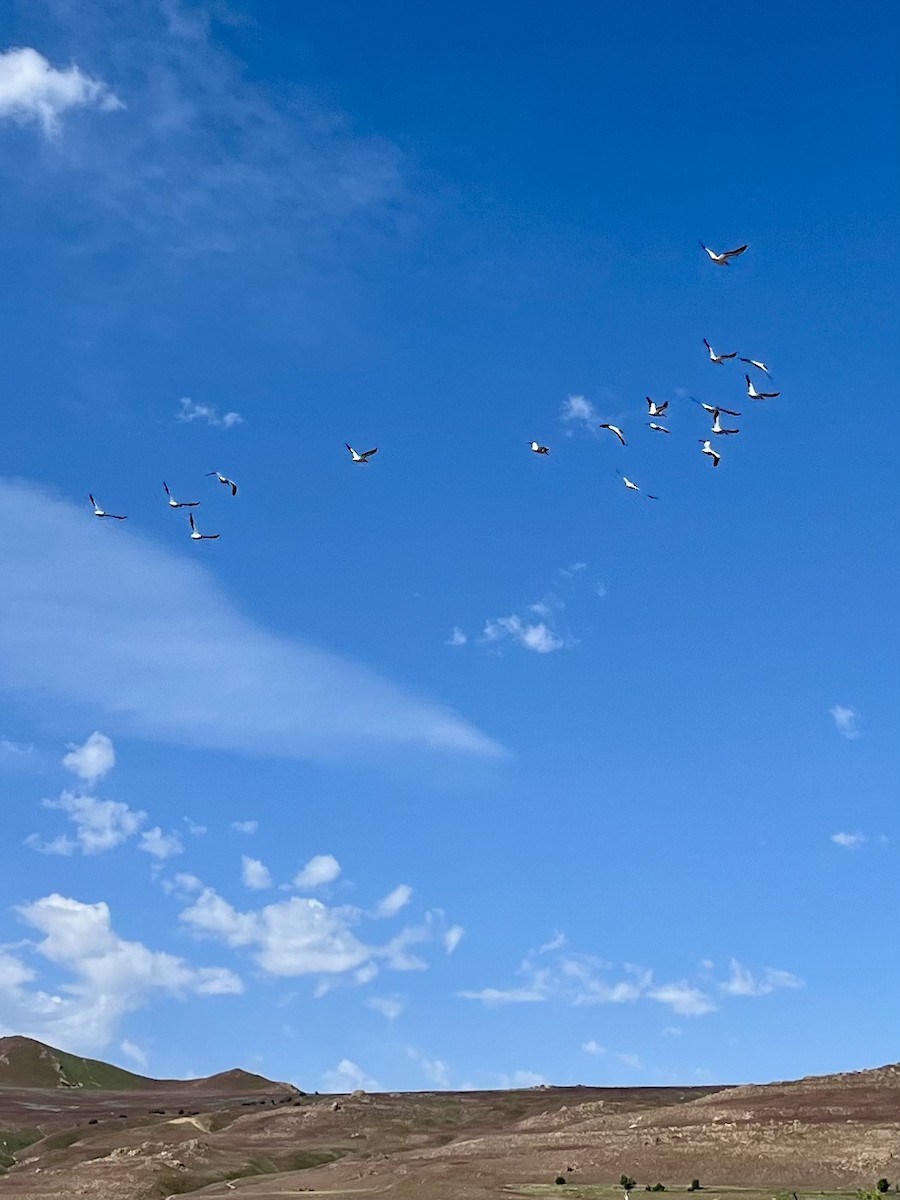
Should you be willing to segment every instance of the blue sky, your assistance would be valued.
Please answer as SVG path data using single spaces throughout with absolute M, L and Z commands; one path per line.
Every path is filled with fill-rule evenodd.
M 4 427 L 0 464 L 0 780 L 7 818 L 0 896 L 0 1033 L 23 1033 L 164 1077 L 243 1066 L 312 1089 L 735 1082 L 866 1067 L 891 1060 L 898 958 L 898 695 L 896 473 L 897 123 L 891 16 L 824 5 L 650 6 L 612 14 L 590 5 L 322 5 L 56 2 L 7 5 L 0 20 Z M 769 363 L 774 401 L 749 400 L 740 363 L 710 364 L 702 341 Z M 709 419 L 690 397 L 741 411 L 717 470 L 699 452 Z M 209 543 L 189 540 L 186 513 L 166 507 L 162 480 L 194 510 Z M 670 402 L 667 436 L 648 430 L 645 395 Z M 726 270 L 706 259 L 698 238 L 718 249 L 750 245 Z M 352 465 L 343 443 L 380 450 L 368 467 Z M 128 521 L 94 519 L 87 493 Z M 205 474 L 214 468 L 239 482 L 237 498 Z M 625 429 L 624 448 L 598 422 Z

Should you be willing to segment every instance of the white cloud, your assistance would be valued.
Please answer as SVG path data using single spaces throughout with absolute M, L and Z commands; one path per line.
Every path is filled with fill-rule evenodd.
M 69 746 L 69 751 L 61 761 L 64 766 L 86 782 L 91 784 L 108 774 L 115 764 L 115 752 L 111 738 L 95 730 L 87 739 L 83 745 L 79 746 L 73 744 Z
M 33 745 L 13 741 L 6 738 L 0 738 L 0 765 L 12 765 L 19 766 L 34 753 Z
M 389 918 L 394 916 L 409 902 L 414 890 L 407 884 L 399 884 L 376 905 L 375 916 L 382 918 Z
M 202 836 L 208 832 L 207 826 L 196 823 L 189 817 L 185 816 L 183 819 L 189 833 L 193 836 Z
M 716 1010 L 716 1005 L 709 996 L 700 989 L 683 982 L 672 983 L 649 989 L 646 993 L 649 998 L 670 1007 L 676 1014 L 683 1016 L 700 1016 Z
M 835 844 L 846 848 L 855 849 L 861 847 L 867 840 L 866 835 L 860 832 L 852 833 L 839 831 L 832 834 L 830 840 Z
M 778 988 L 788 988 L 795 989 L 805 987 L 804 981 L 791 972 L 766 967 L 760 975 L 755 975 L 748 969 L 743 966 L 733 957 L 730 961 L 730 976 L 728 980 L 720 984 L 720 990 L 723 994 L 731 996 L 760 996 L 768 994 Z
M 536 983 L 535 985 L 504 989 L 489 987 L 478 990 L 461 990 L 456 993 L 460 998 L 479 1001 L 488 1006 L 497 1006 L 509 1004 L 545 1002 L 549 997 L 547 988 Z
M 259 860 L 242 854 L 242 881 L 247 888 L 254 890 L 262 890 L 272 887 L 272 877 L 267 867 Z
M 379 973 L 379 969 L 377 964 L 373 962 L 368 962 L 353 973 L 354 982 L 359 985 L 364 985 L 372 981 Z
M 542 654 L 561 649 L 565 645 L 564 640 L 543 622 L 536 624 L 525 623 L 516 614 L 487 621 L 482 634 L 482 640 L 491 643 L 510 637 L 524 648 Z
M 105 523 L 85 520 L 83 509 L 19 482 L 0 481 L 0 660 L 4 665 L 0 686 L 4 692 L 49 695 L 60 701 L 113 713 L 122 729 L 167 743 L 256 754 L 325 759 L 345 756 L 349 749 L 373 755 L 377 749 L 439 751 L 489 757 L 504 755 L 500 746 L 450 710 L 418 696 L 360 666 L 297 638 L 284 638 L 261 628 L 231 606 L 210 570 L 185 551 L 166 548 L 140 532 L 104 528 Z M 221 688 L 221 646 L 229 648 L 229 688 Z M 162 593 L 178 604 L 179 620 L 157 602 Z
M 123 843 L 137 832 L 146 818 L 146 813 L 132 810 L 124 803 L 105 800 L 64 790 L 57 800 L 47 799 L 42 802 L 45 808 L 66 812 L 75 826 L 77 844 L 85 855 L 101 854 Z M 71 853 L 74 848 L 63 835 L 48 843 L 42 843 L 34 833 L 27 839 L 27 844 L 48 853 Z
M 259 823 L 257 820 L 247 820 L 243 821 L 235 821 L 231 822 L 230 827 L 234 832 L 245 834 L 254 834 L 258 831 Z
M 446 955 L 452 954 L 460 943 L 465 931 L 461 925 L 455 924 L 450 927 L 444 932 L 443 941 Z
M 324 1073 L 322 1078 L 327 1091 L 334 1093 L 349 1093 L 356 1090 L 375 1091 L 380 1090 L 380 1085 L 376 1079 L 368 1076 L 360 1066 L 351 1060 L 344 1058 L 338 1063 L 337 1067 Z
M 112 928 L 110 910 L 105 902 L 87 904 L 55 893 L 16 908 L 22 919 L 44 937 L 33 946 L 35 953 L 72 977 L 55 992 L 28 987 L 37 977 L 35 972 L 13 956 L 0 953 L 0 998 L 5 1021 L 17 1032 L 78 1052 L 90 1052 L 110 1044 L 122 1016 L 145 1005 L 155 991 L 177 996 L 238 994 L 242 989 L 241 981 L 232 971 L 217 967 L 194 968 L 182 958 L 150 949 L 141 943 L 122 939 Z
M 854 740 L 860 736 L 857 725 L 858 715 L 857 711 L 852 708 L 836 704 L 829 711 L 834 720 L 836 729 L 847 739 Z
M 410 953 L 408 946 L 433 940 L 434 933 L 429 925 L 405 928 L 383 945 L 374 945 L 362 941 L 353 930 L 365 916 L 361 910 L 347 906 L 329 907 L 315 899 L 296 896 L 266 905 L 258 910 L 239 912 L 212 888 L 204 887 L 180 914 L 180 921 L 197 935 L 213 938 L 234 948 L 249 951 L 262 972 L 275 977 L 296 977 L 308 975 L 335 976 L 354 973 L 355 982 L 366 982 L 374 976 L 364 970 L 370 965 L 382 963 L 397 971 L 426 969 L 427 965 L 419 956 Z
M 184 852 L 184 847 L 175 831 L 165 835 L 161 828 L 158 826 L 142 833 L 139 845 L 139 849 L 160 860 L 175 856 Z
M 593 1039 L 583 1042 L 580 1048 L 586 1053 L 597 1056 L 602 1055 L 606 1053 L 606 1048 Z
M 146 1070 L 148 1066 L 148 1061 L 146 1053 L 135 1043 L 125 1038 L 120 1044 L 120 1051 L 133 1062 L 142 1070 Z
M 430 1059 L 414 1048 L 410 1046 L 407 1050 L 408 1056 L 419 1066 L 428 1082 L 441 1089 L 446 1089 L 450 1087 L 448 1064 L 438 1059 Z
M 563 948 L 567 943 L 566 934 L 559 930 L 555 930 L 551 939 L 539 946 L 538 951 L 539 954 L 547 954 Z
M 597 422 L 597 415 L 591 403 L 582 395 L 569 395 L 561 405 L 560 419 L 565 423 L 577 422 L 585 425 L 591 429 L 595 429 Z
M 45 135 L 52 138 L 59 133 L 61 115 L 70 109 L 90 107 L 111 111 L 123 108 L 122 103 L 103 82 L 87 76 L 75 64 L 63 70 L 53 67 L 46 58 L 33 48 L 23 47 L 0 53 L 0 118 L 10 118 L 22 123 L 35 122 L 40 125 Z
M 620 1062 L 634 1070 L 643 1070 L 643 1064 L 638 1055 L 633 1053 L 618 1053 L 616 1056 Z
M 182 410 L 176 414 L 176 418 L 179 422 L 190 423 L 197 421 L 205 422 L 208 426 L 225 428 L 226 430 L 244 422 L 242 416 L 238 413 L 233 411 L 227 412 L 220 417 L 215 406 L 207 404 L 194 403 L 190 397 L 183 397 L 179 402 Z
M 382 997 L 374 996 L 366 1000 L 366 1006 L 383 1015 L 390 1021 L 395 1020 L 405 1010 L 405 1003 L 403 999 L 396 995 Z
M 455 647 L 459 647 L 465 645 L 468 640 L 467 636 L 463 630 L 458 626 L 454 626 L 448 639 L 445 644 Z
M 303 889 L 311 889 L 329 884 L 337 879 L 341 873 L 341 868 L 339 862 L 332 854 L 320 854 L 312 857 L 296 875 L 293 880 L 293 886 Z

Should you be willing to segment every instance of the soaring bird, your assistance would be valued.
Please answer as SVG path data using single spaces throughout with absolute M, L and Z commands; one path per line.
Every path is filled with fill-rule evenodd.
M 717 364 L 721 365 L 727 360 L 733 359 L 737 356 L 737 352 L 726 354 L 717 354 L 713 349 L 708 340 L 704 338 L 703 343 L 708 351 L 711 362 Z
M 726 428 L 722 427 L 719 418 L 720 414 L 718 409 L 714 413 L 714 418 L 711 432 L 715 435 L 733 435 L 737 434 L 741 431 L 736 428 Z
M 747 358 L 742 356 L 739 361 L 749 364 L 762 371 L 768 376 L 771 377 L 770 371 L 765 363 L 760 360 L 755 360 L 751 358 Z
M 190 537 L 194 540 L 214 540 L 219 538 L 221 534 L 206 535 L 202 534 L 197 530 L 192 512 L 189 516 L 189 520 L 191 532 Z
M 734 410 L 729 410 L 721 406 L 714 406 L 699 401 L 693 397 L 689 397 L 696 403 L 700 404 L 701 407 L 716 418 L 717 414 L 722 413 L 736 417 L 741 417 L 741 412 Z
M 348 443 L 345 443 L 354 463 L 368 463 L 369 459 L 379 451 L 377 447 L 361 453 L 356 452 Z
M 657 405 L 649 396 L 645 397 L 648 404 L 648 411 L 650 417 L 664 416 L 665 413 L 669 406 L 669 401 L 664 401 L 661 405 Z
M 600 423 L 599 428 L 609 429 L 613 433 L 623 446 L 627 444 L 622 430 L 618 427 L 609 423 Z
M 168 499 L 168 506 L 174 509 L 184 508 L 185 507 L 190 508 L 199 506 L 200 502 L 178 502 L 173 498 L 165 481 L 164 480 L 163 486 Z
M 96 517 L 103 518 L 107 518 L 119 520 L 127 519 L 127 516 L 109 513 L 101 509 L 95 500 L 94 496 L 89 494 L 89 499 L 93 507 L 93 512 Z
M 720 459 L 719 453 L 713 448 L 709 439 L 698 439 L 702 444 L 702 453 L 711 457 L 714 467 L 718 467 Z
M 530 444 L 531 451 L 537 454 L 545 455 L 549 454 L 549 447 L 542 445 L 536 441 L 531 441 Z
M 215 470 L 207 473 L 207 476 L 215 476 L 221 484 L 230 487 L 232 496 L 236 496 L 238 489 L 238 485 Z
M 671 434 L 671 430 L 664 426 L 653 422 L 648 422 L 649 428 L 655 431 L 662 432 L 667 434 Z
M 749 375 L 745 375 L 745 380 L 747 384 L 747 394 L 750 398 L 755 400 L 773 398 L 780 396 L 781 392 L 769 393 L 761 393 L 756 390 L 751 380 Z
M 640 487 L 617 470 L 616 473 L 622 480 L 627 489 L 637 491 L 637 492 L 641 491 Z M 658 500 L 658 496 L 650 494 L 646 494 L 646 498 L 652 500 Z
M 711 260 L 717 265 L 728 266 L 730 259 L 737 257 L 746 251 L 748 244 L 744 244 L 734 249 L 719 253 L 712 250 L 701 241 L 700 244 Z

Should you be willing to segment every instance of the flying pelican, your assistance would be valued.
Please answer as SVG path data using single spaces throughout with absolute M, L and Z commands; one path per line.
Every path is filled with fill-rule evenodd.
M 713 448 L 709 439 L 698 439 L 702 444 L 702 452 L 712 458 L 713 466 L 716 467 L 719 465 L 720 457 L 719 453 Z
M 350 454 L 354 463 L 368 463 L 370 457 L 377 453 L 378 447 L 358 454 L 348 443 L 344 443 Z
M 200 502 L 177 502 L 172 496 L 165 481 L 163 484 L 168 500 L 168 506 L 174 509 L 187 507 L 190 508 L 199 506 Z
M 716 265 L 729 266 L 729 260 L 742 254 L 748 248 L 748 244 L 744 244 L 734 249 L 719 253 L 712 250 L 701 241 L 700 244 L 709 257 Z
M 645 397 L 648 404 L 649 416 L 653 417 L 664 416 L 665 413 L 669 406 L 669 401 L 664 401 L 661 405 L 657 405 L 649 396 Z
M 531 451 L 537 454 L 545 455 L 549 454 L 549 447 L 540 444 L 536 441 L 531 441 L 530 444 Z
M 703 342 L 708 351 L 711 362 L 717 364 L 721 365 L 727 360 L 733 359 L 737 356 L 737 352 L 726 354 L 716 354 L 709 342 L 704 337 Z
M 107 518 L 119 520 L 127 519 L 127 517 L 123 515 L 111 514 L 101 509 L 95 500 L 94 495 L 89 495 L 89 499 L 93 507 L 93 512 L 96 517 L 103 518 Z
M 653 422 L 648 422 L 649 427 L 653 430 L 670 434 L 671 430 L 664 426 Z
M 762 371 L 768 376 L 771 377 L 770 371 L 765 363 L 760 360 L 755 360 L 751 358 L 741 357 L 739 361 L 749 364 Z
M 220 483 L 231 488 L 232 496 L 236 496 L 238 489 L 238 485 L 215 470 L 207 473 L 207 476 L 215 476 Z
M 191 531 L 190 537 L 194 540 L 214 540 L 219 538 L 221 534 L 204 535 L 199 532 L 196 527 L 192 512 L 189 516 L 189 520 Z
M 598 427 L 610 430 L 617 438 L 624 447 L 627 443 L 622 430 L 618 427 L 609 423 L 600 423 Z
M 693 397 L 689 397 L 696 403 L 700 404 L 701 407 L 716 418 L 717 414 L 722 413 L 736 417 L 741 417 L 741 412 L 734 410 L 729 410 L 719 405 L 715 406 L 698 401 Z
M 745 379 L 747 384 L 747 394 L 752 400 L 774 398 L 780 396 L 781 392 L 769 393 L 761 393 L 756 390 L 751 380 L 749 375 L 745 375 Z
M 721 426 L 719 418 L 719 411 L 717 410 L 714 414 L 714 419 L 711 432 L 716 435 L 732 435 L 737 434 L 741 431 L 736 428 L 725 428 Z
M 617 470 L 616 473 L 622 480 L 627 489 L 639 492 L 641 490 L 640 487 Z M 650 500 L 658 500 L 658 496 L 650 494 L 646 494 L 646 498 Z

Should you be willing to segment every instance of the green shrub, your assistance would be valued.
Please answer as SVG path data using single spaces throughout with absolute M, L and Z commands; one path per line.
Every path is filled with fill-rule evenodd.
M 634 1178 L 627 1175 L 624 1172 L 620 1177 L 619 1183 L 621 1187 L 627 1191 L 629 1191 L 636 1186 L 636 1182 Z
M 559 1185 L 563 1185 L 567 1183 L 566 1177 L 562 1175 L 558 1175 L 555 1179 L 555 1184 Z
M 876 1182 L 876 1188 L 879 1193 L 886 1193 L 890 1187 L 890 1183 L 886 1178 L 882 1177 Z

